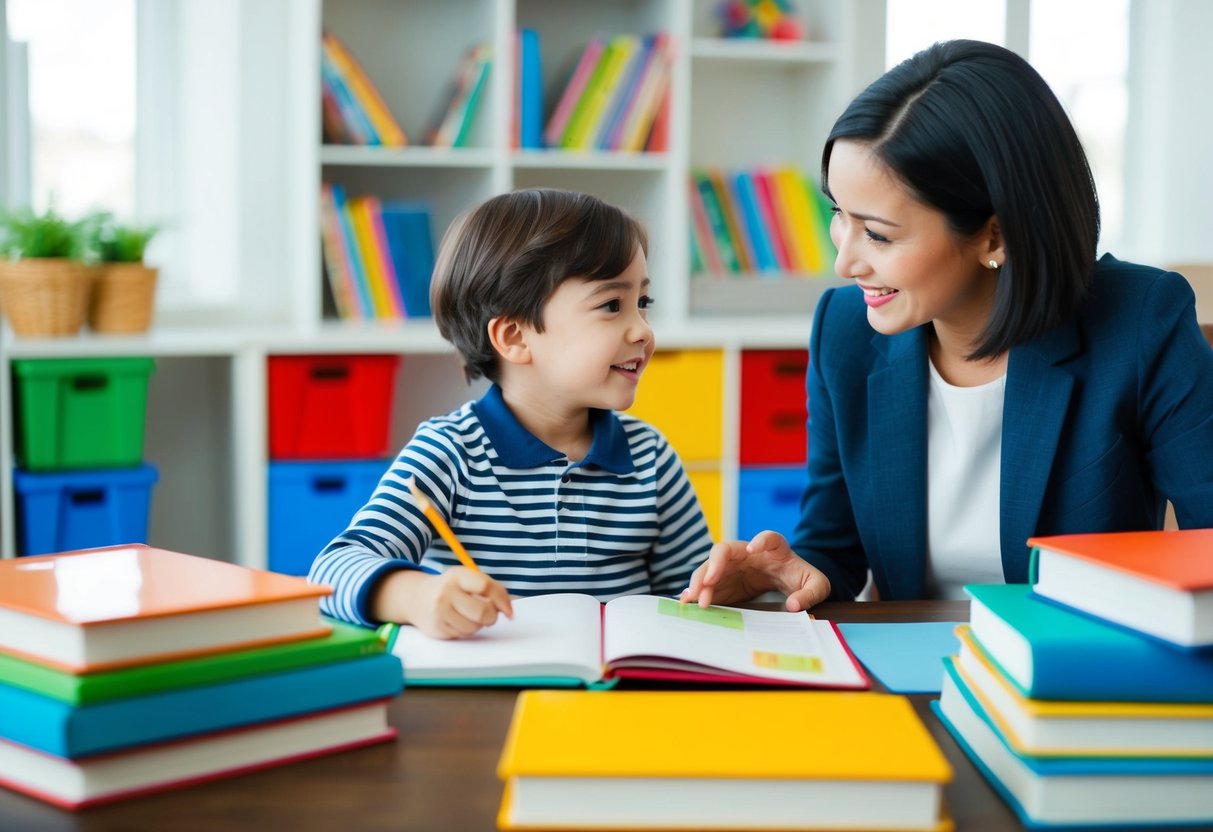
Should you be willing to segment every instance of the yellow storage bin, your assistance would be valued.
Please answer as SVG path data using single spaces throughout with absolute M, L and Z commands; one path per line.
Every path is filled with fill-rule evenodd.
M 722 503 L 723 499 L 722 486 L 722 476 L 719 470 L 706 470 L 700 471 L 690 470 L 688 474 L 691 484 L 697 495 L 705 515 L 712 539 L 718 542 L 722 539 Z
M 684 462 L 718 462 L 722 455 L 724 363 L 722 350 L 660 350 L 655 353 L 640 382 L 636 400 L 629 413 L 654 425 L 667 437 Z

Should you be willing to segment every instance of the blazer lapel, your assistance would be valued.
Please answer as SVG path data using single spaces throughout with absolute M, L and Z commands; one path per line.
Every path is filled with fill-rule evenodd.
M 1000 503 L 1000 538 L 1004 575 L 1006 582 L 1023 583 L 1028 581 L 1028 550 L 1026 541 L 1036 530 L 1048 481 L 1074 386 L 1074 377 L 1070 372 L 1056 365 L 1073 354 L 1080 345 L 1076 324 L 1067 323 L 1044 334 L 1028 344 L 1012 349 L 1008 363 L 1001 444 Z
M 927 327 L 918 327 L 892 337 L 877 336 L 872 340 L 877 349 L 885 352 L 887 364 L 874 370 L 868 377 L 869 484 L 874 500 L 870 510 L 879 514 L 873 526 L 876 530 L 875 555 L 868 560 L 881 566 L 876 576 L 883 597 L 888 599 L 921 598 L 924 589 L 926 532 L 927 350 Z

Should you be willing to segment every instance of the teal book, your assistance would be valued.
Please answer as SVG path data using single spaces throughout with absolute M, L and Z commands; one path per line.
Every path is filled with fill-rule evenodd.
M 77 706 L 18 687 L 0 684 L 0 739 L 60 757 L 72 759 L 181 738 L 393 697 L 403 690 L 403 673 L 399 659 L 391 654 L 380 654 L 257 676 Z
M 1070 701 L 1169 702 L 1213 702 L 1213 652 L 1180 650 L 1123 628 L 1036 598 L 1028 584 L 970 585 L 965 588 L 971 597 L 971 632 L 989 657 L 1023 695 L 1031 698 Z
M 950 661 L 945 661 L 945 674 L 940 699 L 932 704 L 932 709 L 976 767 L 1027 827 L 1042 829 L 1103 829 L 1121 826 L 1157 828 L 1213 823 L 1213 758 L 1146 759 L 1130 757 L 1068 758 L 1038 758 L 1017 753 L 998 731 L 996 725 Z
M 333 630 L 328 636 L 94 673 L 74 674 L 0 652 L 0 684 L 23 689 L 73 705 L 84 705 L 201 685 L 212 685 L 227 681 L 382 653 L 386 647 L 375 631 L 327 619 Z

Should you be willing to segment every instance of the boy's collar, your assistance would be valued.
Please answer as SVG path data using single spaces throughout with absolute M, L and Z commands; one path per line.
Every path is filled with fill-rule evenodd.
M 494 383 L 481 398 L 472 404 L 472 408 L 482 425 L 502 464 L 512 469 L 536 468 L 562 458 L 566 456 L 545 444 L 526 429 L 517 419 L 506 404 L 500 387 Z M 635 470 L 626 433 L 618 417 L 610 410 L 590 409 L 590 418 L 593 440 L 590 450 L 577 467 L 593 465 L 615 474 L 628 474 Z

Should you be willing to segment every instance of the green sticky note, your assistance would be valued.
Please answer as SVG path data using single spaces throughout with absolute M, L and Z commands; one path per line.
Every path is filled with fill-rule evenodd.
M 744 629 L 744 621 L 741 611 L 727 608 L 712 606 L 705 609 L 693 603 L 683 604 L 677 601 L 663 598 L 658 600 L 658 613 L 686 620 L 709 625 L 739 630 Z

